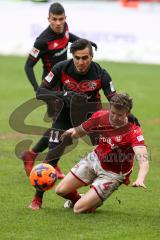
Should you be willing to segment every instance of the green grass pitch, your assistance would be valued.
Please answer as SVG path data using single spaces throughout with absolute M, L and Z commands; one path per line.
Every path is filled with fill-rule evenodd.
M 42 239 L 51 240 L 73 240 L 77 239 L 96 240 L 151 240 L 160 238 L 160 152 L 159 144 L 160 138 L 160 70 L 158 65 L 144 65 L 119 63 L 101 62 L 102 66 L 108 70 L 111 75 L 117 90 L 123 92 L 127 92 L 134 98 L 134 106 L 133 113 L 138 117 L 142 124 L 146 141 L 150 151 L 150 171 L 146 181 L 147 189 L 136 189 L 129 186 L 121 186 L 118 191 L 113 194 L 95 214 L 88 214 L 76 215 L 70 210 L 63 209 L 64 200 L 54 194 L 54 190 L 50 191 L 45 195 L 43 209 L 37 212 L 33 212 L 25 207 L 30 203 L 35 190 L 30 186 L 29 181 L 24 172 L 22 162 L 15 156 L 15 146 L 23 140 L 31 139 L 34 143 L 40 136 L 19 134 L 9 127 L 9 119 L 12 112 L 23 103 L 35 96 L 31 86 L 27 80 L 23 70 L 25 58 L 21 57 L 4 57 L 0 56 L 0 102 L 1 116 L 0 145 L 1 149 L 0 160 L 0 207 L 1 211 L 0 218 L 0 239 L 5 240 L 38 240 Z M 72 165 L 84 154 L 93 148 L 87 145 L 81 140 L 76 148 L 64 155 L 61 161 L 61 166 L 66 174 Z M 45 111 L 45 106 L 42 106 L 31 113 L 26 120 L 26 124 L 30 124 L 47 127 L 51 123 L 45 123 L 43 119 Z M 40 80 L 41 72 L 41 66 L 39 64 L 35 69 Z M 135 178 L 137 173 L 137 163 L 135 163 L 135 168 L 132 177 L 132 182 Z M 85 191 L 84 187 L 81 192 Z

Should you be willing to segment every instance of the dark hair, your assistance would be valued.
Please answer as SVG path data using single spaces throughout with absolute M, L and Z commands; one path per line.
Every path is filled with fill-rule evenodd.
M 91 41 L 89 41 L 85 39 L 79 39 L 77 40 L 71 44 L 70 52 L 73 54 L 76 52 L 74 51 L 81 50 L 82 50 L 86 48 L 89 48 L 90 54 L 92 57 L 93 55 L 93 51 L 92 46 L 90 42 Z
M 123 93 L 124 94 L 117 94 L 119 93 L 115 94 L 111 99 L 110 102 L 110 106 L 113 106 L 118 109 L 126 109 L 129 113 L 130 111 L 131 110 L 133 106 L 133 102 L 131 97 L 127 94 Z
M 63 7 L 60 3 L 56 2 L 52 4 L 51 5 L 49 9 L 49 13 L 56 14 L 58 15 L 65 14 L 65 11 Z

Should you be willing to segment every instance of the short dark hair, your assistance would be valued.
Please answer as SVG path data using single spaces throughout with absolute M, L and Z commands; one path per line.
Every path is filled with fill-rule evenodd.
M 76 52 L 74 51 L 81 50 L 82 50 L 86 48 L 89 48 L 90 54 L 92 57 L 93 55 L 93 51 L 92 46 L 90 42 L 91 41 L 89 41 L 85 39 L 79 39 L 77 40 L 71 44 L 70 52 L 73 54 Z
M 56 2 L 52 4 L 51 4 L 49 9 L 49 13 L 56 14 L 58 15 L 65 14 L 65 12 L 64 8 L 60 3 Z
M 133 102 L 131 97 L 128 94 L 124 93 L 120 93 L 118 94 L 119 93 L 115 94 L 111 99 L 110 102 L 110 106 L 113 106 L 118 109 L 125 109 L 129 112 L 130 112 L 133 106 Z

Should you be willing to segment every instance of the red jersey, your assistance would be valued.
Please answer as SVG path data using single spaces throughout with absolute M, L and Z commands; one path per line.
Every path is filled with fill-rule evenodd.
M 133 147 L 136 146 L 144 146 L 144 139 L 142 133 L 142 131 L 140 127 L 130 122 L 124 126 L 119 128 L 116 128 L 111 125 L 109 121 L 109 110 L 100 110 L 93 114 L 92 117 L 83 123 L 82 122 L 82 126 L 86 132 L 93 132 L 97 131 L 100 132 L 100 136 L 98 145 L 95 150 L 96 153 L 102 166 L 105 170 L 124 174 L 128 172 L 132 169 L 133 165 L 134 154 Z

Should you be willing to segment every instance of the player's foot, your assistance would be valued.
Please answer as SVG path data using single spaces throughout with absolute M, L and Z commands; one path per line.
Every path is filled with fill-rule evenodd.
M 73 208 L 74 205 L 72 201 L 71 200 L 67 200 L 64 204 L 64 208 L 70 209 L 68 208 Z M 84 194 L 80 194 L 81 198 Z
M 67 200 L 64 204 L 64 208 L 69 209 L 74 207 L 74 205 L 72 201 L 71 200 Z M 100 202 L 97 206 L 90 209 L 85 212 L 88 213 L 95 213 L 97 208 L 98 208 L 103 205 L 103 202 Z M 81 198 L 84 194 L 80 194 Z
M 29 176 L 32 169 L 34 165 L 35 158 L 36 158 L 38 154 L 32 151 L 26 151 L 21 154 L 21 159 L 22 159 L 24 164 L 24 168 L 26 172 L 27 176 Z
M 71 200 L 67 200 L 64 204 L 64 208 L 69 209 L 69 208 L 73 208 L 74 205 L 72 201 Z
M 34 198 L 31 203 L 28 207 L 29 208 L 33 210 L 33 211 L 40 210 L 42 205 L 42 199 L 38 197 L 34 197 Z
M 63 179 L 65 176 L 61 170 L 58 165 L 54 168 L 56 169 L 57 178 L 59 179 Z

